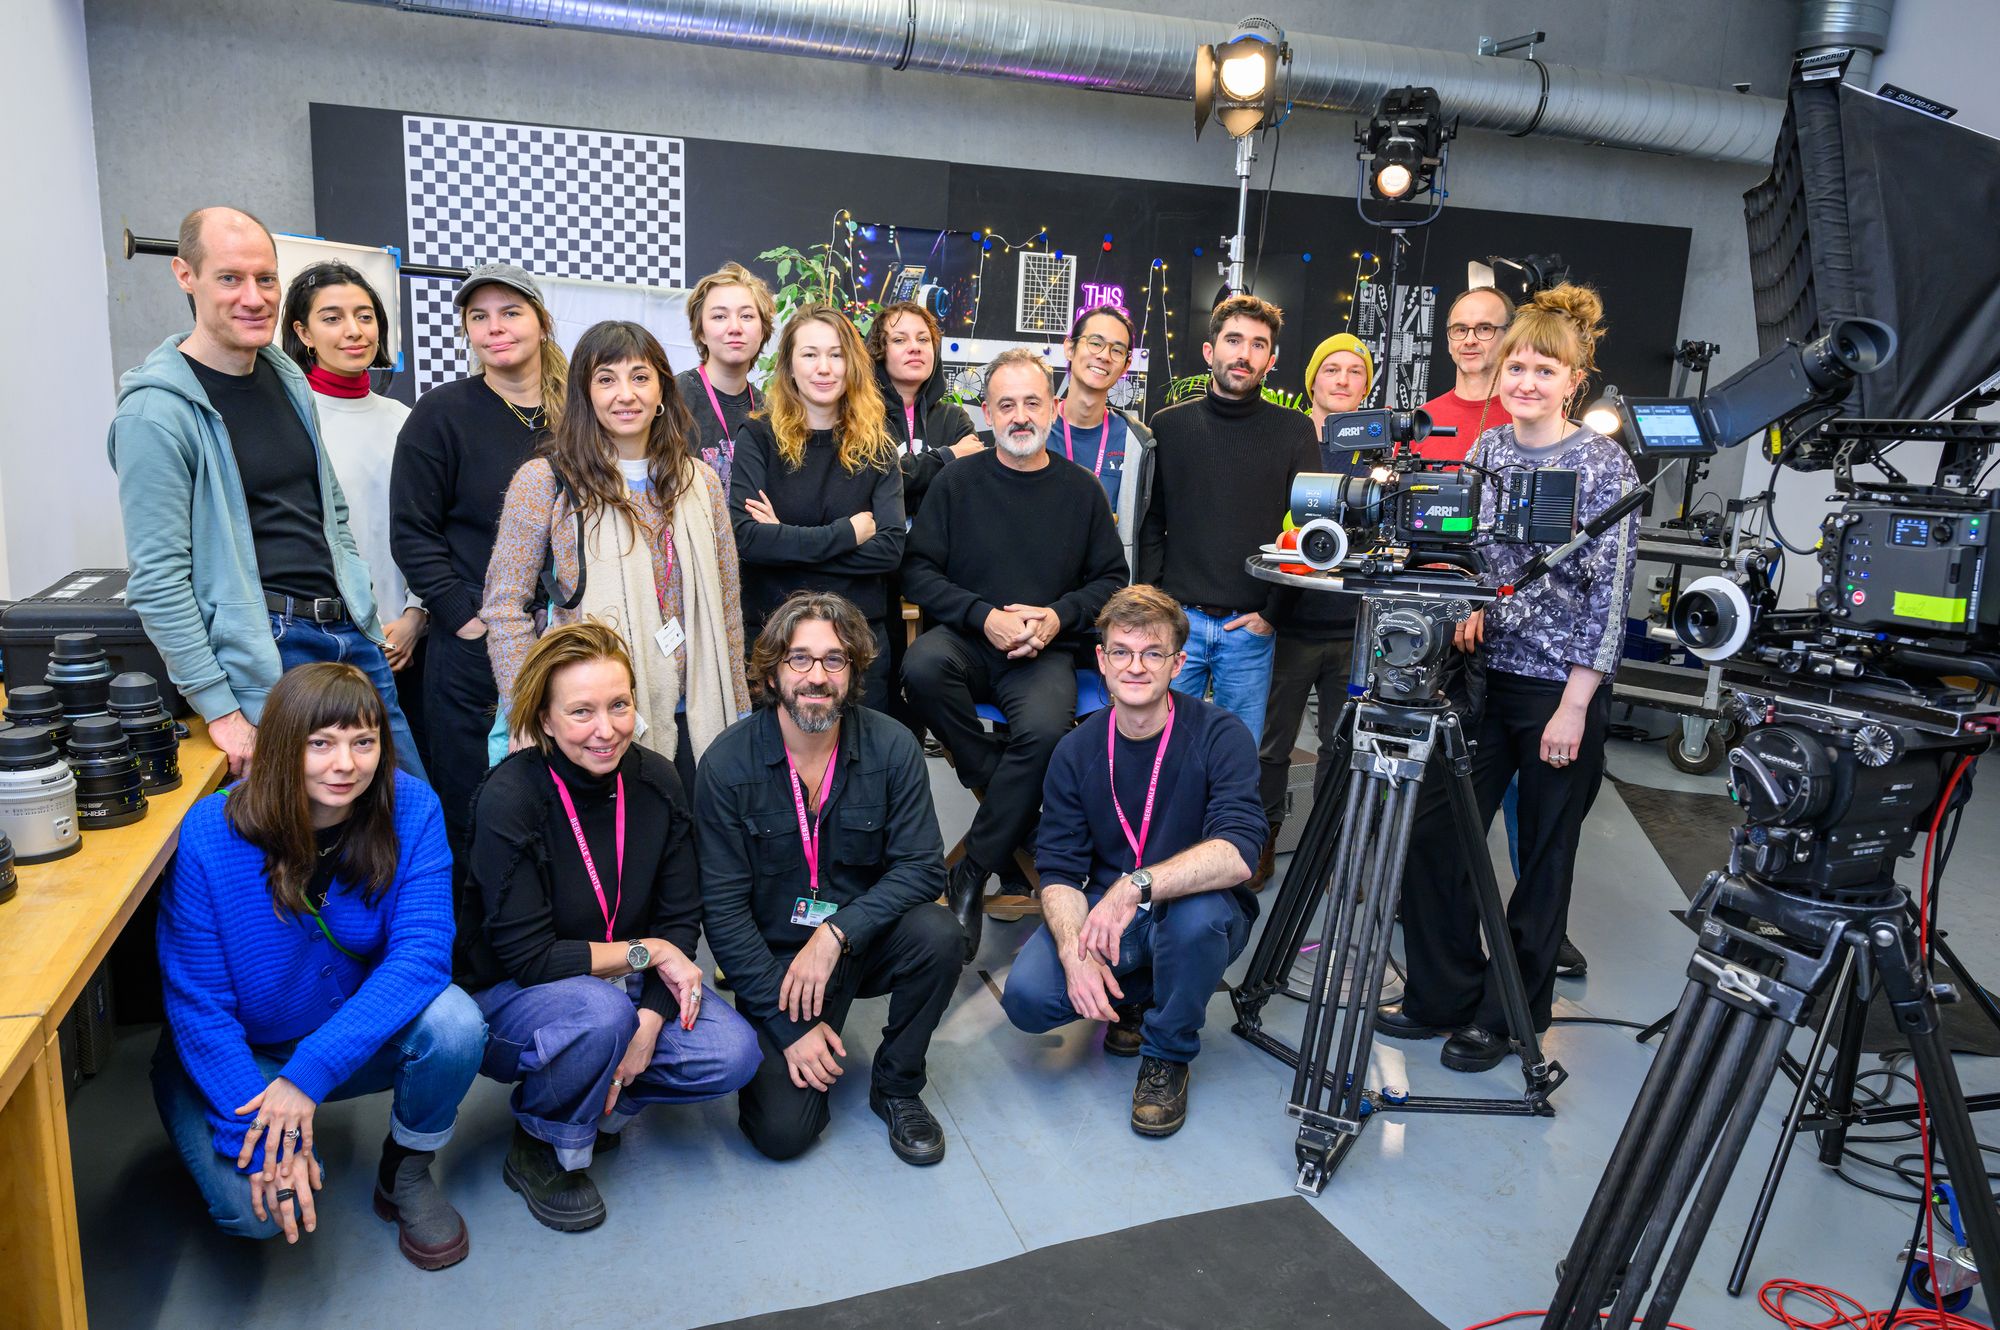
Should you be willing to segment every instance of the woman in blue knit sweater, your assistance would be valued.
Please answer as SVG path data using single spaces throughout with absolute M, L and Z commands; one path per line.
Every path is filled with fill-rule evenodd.
M 386 708 L 365 674 L 348 664 L 314 663 L 284 673 L 267 700 L 255 761 L 241 783 L 197 803 L 184 820 L 157 927 L 167 1020 L 152 1072 L 162 1120 L 220 1227 L 241 1237 L 298 1239 L 318 1226 L 313 1197 L 323 1177 L 314 1149 L 313 1118 L 318 1103 L 388 1090 L 395 1096 L 374 1194 L 376 1214 L 398 1224 L 401 1252 L 420 1268 L 439 1269 L 462 1260 L 470 1247 L 465 1225 L 429 1175 L 434 1153 L 450 1138 L 459 1103 L 477 1073 L 487 1033 L 477 1006 L 449 981 L 453 935 L 449 854 L 437 798 L 423 782 L 396 770 Z

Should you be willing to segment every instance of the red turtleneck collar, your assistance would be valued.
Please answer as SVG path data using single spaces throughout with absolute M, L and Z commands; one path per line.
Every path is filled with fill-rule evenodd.
M 316 363 L 306 370 L 308 381 L 315 392 L 335 398 L 356 399 L 366 397 L 371 391 L 370 377 L 366 371 L 352 376 L 335 373 Z

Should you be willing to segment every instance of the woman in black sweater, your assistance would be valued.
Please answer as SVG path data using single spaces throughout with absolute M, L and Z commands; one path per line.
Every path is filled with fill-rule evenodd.
M 746 640 L 754 640 L 764 621 L 791 593 L 803 589 L 838 593 L 855 604 L 871 624 L 879 651 L 864 684 L 863 703 L 880 711 L 888 701 L 889 581 L 903 558 L 906 528 L 902 476 L 870 358 L 859 334 L 843 314 L 828 305 L 807 305 L 792 316 L 779 340 L 766 411 L 744 427 L 731 478 L 730 509 L 741 561 Z
M 518 1124 L 502 1175 L 541 1223 L 566 1232 L 601 1224 L 605 1204 L 585 1171 L 597 1150 L 616 1146 L 619 1131 L 645 1103 L 691 1103 L 733 1092 L 749 1080 L 761 1058 L 749 1024 L 703 987 L 695 956 L 701 906 L 689 804 L 670 761 L 632 742 L 637 719 L 628 649 L 612 629 L 587 620 L 552 630 L 532 647 L 515 683 L 509 714 L 517 735 L 533 741 L 494 769 L 479 793 L 469 880 L 481 917 L 469 940 L 466 983 L 489 1026 L 484 1074 L 517 1087 L 510 1102 Z

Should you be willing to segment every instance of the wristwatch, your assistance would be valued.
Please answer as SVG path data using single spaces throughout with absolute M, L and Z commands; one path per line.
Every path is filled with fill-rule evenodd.
M 1149 906 L 1152 902 L 1153 877 L 1149 869 L 1141 868 L 1131 873 L 1128 879 L 1139 891 L 1139 903 L 1143 906 Z
M 651 955 L 649 950 L 642 942 L 634 941 L 628 945 L 627 961 L 631 971 L 637 973 L 647 969 L 651 963 Z

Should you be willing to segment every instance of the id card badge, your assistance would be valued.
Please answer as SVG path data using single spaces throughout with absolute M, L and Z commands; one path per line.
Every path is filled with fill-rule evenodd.
M 666 621 L 655 635 L 656 643 L 664 657 L 671 658 L 676 650 L 686 641 L 686 634 L 676 615 Z
M 790 920 L 793 924 L 810 928 L 816 928 L 835 913 L 839 907 L 833 901 L 823 901 L 808 897 L 800 897 L 795 899 L 795 907 Z

